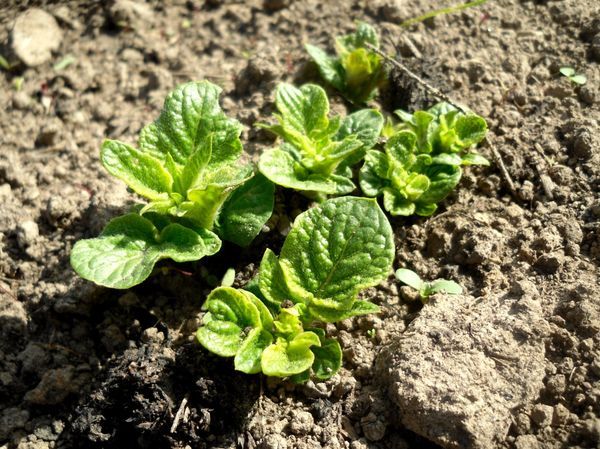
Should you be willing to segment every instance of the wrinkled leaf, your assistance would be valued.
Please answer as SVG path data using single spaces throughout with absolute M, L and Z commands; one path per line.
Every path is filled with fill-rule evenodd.
M 344 197 L 330 200 L 298 216 L 283 246 L 279 260 L 288 289 L 294 298 L 311 297 L 318 298 L 322 303 L 327 302 L 329 307 L 344 309 L 349 307 L 360 290 L 377 284 L 385 279 L 391 267 L 394 255 L 394 246 L 391 228 L 385 216 L 374 200 L 360 198 Z
M 327 380 L 337 373 L 341 367 L 342 363 L 342 351 L 339 342 L 333 339 L 321 339 L 321 347 L 313 346 L 311 349 L 315 357 L 312 366 L 312 370 L 316 378 L 320 380 Z
M 71 254 L 71 264 L 76 272 L 83 278 L 104 286 L 120 289 L 129 288 L 142 282 L 150 275 L 155 264 L 162 259 L 170 258 L 178 262 L 198 260 L 205 256 L 214 254 L 220 249 L 221 243 L 217 236 L 211 232 L 203 229 L 193 230 L 174 223 L 167 226 L 159 233 L 151 221 L 137 214 L 132 213 L 110 221 L 98 238 L 81 240 L 76 243 Z
M 229 287 L 219 287 L 212 291 L 208 297 L 203 307 L 208 310 L 196 335 L 200 343 L 211 352 L 224 357 L 234 357 L 252 329 L 262 329 L 261 315 L 258 309 L 245 293 Z M 251 338 L 263 340 L 264 336 L 257 336 L 255 332 Z M 251 347 L 246 349 L 253 351 Z
M 167 200 L 172 189 L 173 179 L 167 170 L 163 166 L 160 161 L 148 155 L 143 153 L 124 143 L 112 140 L 107 140 L 102 144 L 101 159 L 103 164 L 109 173 L 125 182 L 130 188 L 140 195 L 154 201 L 163 200 Z
M 159 118 L 153 123 L 145 127 L 140 134 L 139 143 L 140 150 L 164 162 L 169 154 L 177 166 L 185 166 L 187 159 L 202 146 L 206 144 L 206 139 L 212 134 L 212 154 L 210 163 L 214 166 L 235 162 L 241 154 L 242 148 L 239 138 L 241 131 L 241 126 L 236 120 L 230 119 L 222 112 L 219 103 L 221 88 L 207 81 L 183 83 L 168 94 Z
M 235 190 L 224 203 L 220 211 L 216 231 L 221 238 L 232 242 L 243 247 L 248 246 L 260 232 L 265 224 L 272 215 L 274 202 L 274 185 L 261 174 L 257 174 Z
M 244 340 L 236 353 L 234 360 L 234 365 L 236 370 L 249 374 L 259 373 L 261 370 L 261 363 L 262 355 L 265 349 L 273 343 L 273 336 L 267 330 L 260 328 L 253 328 Z
M 261 365 L 264 374 L 270 376 L 286 377 L 301 373 L 312 367 L 315 357 L 310 348 L 313 345 L 320 345 L 320 341 L 318 336 L 312 332 L 303 332 L 290 341 L 281 338 L 275 343 L 266 348 L 262 354 Z
M 259 163 L 259 170 L 269 179 L 276 184 L 289 188 L 302 191 L 310 191 L 319 192 L 327 194 L 347 194 L 354 190 L 355 186 L 351 180 L 342 176 L 328 176 L 320 174 L 299 173 L 298 162 L 287 152 L 280 149 L 272 149 L 264 152 L 261 156 Z

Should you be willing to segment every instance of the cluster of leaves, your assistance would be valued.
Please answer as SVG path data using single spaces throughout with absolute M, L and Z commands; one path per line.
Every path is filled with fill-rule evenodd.
M 236 370 L 304 381 L 313 376 L 321 381 L 334 375 L 341 367 L 342 353 L 338 341 L 326 337 L 323 325 L 359 315 L 378 312 L 378 306 L 358 297 L 361 290 L 378 284 L 389 275 L 394 257 L 393 235 L 389 222 L 374 198 L 343 197 L 324 201 L 327 195 L 345 195 L 355 190 L 352 167 L 363 160 L 358 183 L 367 197 L 383 196 L 383 206 L 393 215 L 430 215 L 461 179 L 461 165 L 488 165 L 488 161 L 471 148 L 484 139 L 488 128 L 482 117 L 464 113 L 445 103 L 411 114 L 397 110 L 401 123 L 385 123 L 379 110 L 363 109 L 344 117 L 329 117 L 329 101 L 323 88 L 310 84 L 297 88 L 289 84 L 279 84 L 276 94 L 276 125 L 260 125 L 281 138 L 280 145 L 261 154 L 256 175 L 252 165 L 242 163 L 241 124 L 225 115 L 219 105 L 220 88 L 206 81 L 182 84 L 168 95 L 159 118 L 141 130 L 137 147 L 109 139 L 102 144 L 101 159 L 106 169 L 147 201 L 134 207 L 132 212 L 110 221 L 99 237 L 80 241 L 72 248 L 71 263 L 80 276 L 103 286 L 126 289 L 147 279 L 160 259 L 170 258 L 177 262 L 195 261 L 218 252 L 224 239 L 244 247 L 251 243 L 273 211 L 274 184 L 294 189 L 323 203 L 299 215 L 278 256 L 267 248 L 257 276 L 242 289 L 233 289 L 234 271 L 228 269 L 221 286 L 212 291 L 204 305 L 206 312 L 196 338 L 205 348 L 223 357 L 233 357 Z M 370 49 L 380 46 L 375 29 L 362 22 L 355 33 L 336 39 L 337 57 L 332 57 L 312 45 L 306 46 L 324 77 L 350 101 L 361 105 L 373 97 L 386 77 L 382 59 Z M 425 283 L 413 272 L 400 268 L 396 278 L 417 289 L 423 301 L 436 292 L 461 293 L 460 285 L 442 279 Z M 376 148 L 381 136 L 386 140 L 382 151 Z
M 395 126 L 386 125 L 384 133 L 388 138 L 383 151 L 371 150 L 366 153 L 365 162 L 359 174 L 359 180 L 362 191 L 368 196 L 374 197 L 382 194 L 384 207 L 393 215 L 407 216 L 415 213 L 422 216 L 429 216 L 435 212 L 438 203 L 442 200 L 457 186 L 462 174 L 461 165 L 490 165 L 484 157 L 470 149 L 485 138 L 487 127 L 485 120 L 477 115 L 463 113 L 447 103 L 440 103 L 425 111 L 418 111 L 412 114 L 399 110 L 395 111 L 402 122 Z
M 102 145 L 101 160 L 108 172 L 125 182 L 134 192 L 148 200 L 133 212 L 110 221 L 99 237 L 77 242 L 71 254 L 71 264 L 79 275 L 98 284 L 115 288 L 127 288 L 140 283 L 150 275 L 156 262 L 167 257 L 179 262 L 197 260 L 220 251 L 221 238 L 245 247 L 251 242 L 271 215 L 273 207 L 274 186 L 261 175 L 254 175 L 252 165 L 238 163 L 243 150 L 239 135 L 243 127 L 236 121 L 225 116 L 219 105 L 220 88 L 206 81 L 182 84 L 167 95 L 162 112 L 156 121 L 143 128 L 140 134 L 137 148 L 116 140 L 106 140 Z
M 462 294 L 462 287 L 454 281 L 439 278 L 431 282 L 423 281 L 418 274 L 408 269 L 402 268 L 397 270 L 395 274 L 397 279 L 401 282 L 417 290 L 422 301 L 426 303 L 429 297 L 430 296 L 437 293 L 444 293 L 454 295 Z
M 261 173 L 276 184 L 308 193 L 323 195 L 334 194 L 339 195 L 351 193 L 356 187 L 351 179 L 352 175 L 351 165 L 355 164 L 363 158 L 366 151 L 374 146 L 383 127 L 384 121 L 381 113 L 373 109 L 362 109 L 343 118 L 338 116 L 329 119 L 329 102 L 325 92 L 320 86 L 309 84 L 297 88 L 289 84 L 279 84 L 276 94 L 276 105 L 279 113 L 275 114 L 278 124 L 261 126 L 281 137 L 283 141 L 279 147 L 265 151 L 260 157 L 259 166 Z
M 562 75 L 566 77 L 573 83 L 579 85 L 583 85 L 587 82 L 587 78 L 585 75 L 581 74 L 577 74 L 574 68 L 570 67 L 561 67 L 559 71 Z
M 373 98 L 377 94 L 378 90 L 386 80 L 386 73 L 382 57 L 367 47 L 367 43 L 375 48 L 379 48 L 379 39 L 374 27 L 361 22 L 354 33 L 336 38 L 335 45 L 337 56 L 331 56 L 319 48 L 309 44 L 306 45 L 306 50 L 317 65 L 322 77 L 352 103 L 362 104 Z
M 387 219 L 375 201 L 367 198 L 344 197 L 329 200 L 299 215 L 278 257 L 269 248 L 264 254 L 257 277 L 243 291 L 221 286 L 212 292 L 204 306 L 208 311 L 197 334 L 199 342 L 212 352 L 225 357 L 234 357 L 235 368 L 246 373 L 263 373 L 270 376 L 291 377 L 296 381 L 306 381 L 311 375 L 321 380 L 329 378 L 337 372 L 341 365 L 342 354 L 338 341 L 325 337 L 325 332 L 317 324 L 336 322 L 353 316 L 377 312 L 379 307 L 357 297 L 361 290 L 377 284 L 386 278 L 391 269 L 394 256 L 393 234 Z

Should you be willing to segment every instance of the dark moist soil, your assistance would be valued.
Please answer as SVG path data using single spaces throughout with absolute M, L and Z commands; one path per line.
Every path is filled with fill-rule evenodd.
M 550 333 L 546 343 L 544 387 L 536 401 L 514 412 L 513 424 L 498 448 L 597 448 L 600 443 L 600 299 L 598 293 L 600 250 L 600 168 L 599 99 L 600 19 L 597 1 L 589 0 L 539 1 L 494 0 L 481 7 L 432 20 L 404 32 L 395 24 L 448 3 L 430 0 L 210 2 L 128 2 L 5 2 L 0 11 L 0 41 L 6 50 L 13 20 L 28 7 L 39 6 L 57 17 L 65 37 L 52 60 L 34 68 L 19 67 L 0 73 L 0 407 L 0 446 L 24 449 L 87 447 L 235 448 L 422 448 L 438 447 L 396 424 L 393 408 L 374 378 L 373 362 L 380 349 L 400 335 L 421 308 L 412 294 L 391 281 L 364 294 L 383 307 L 380 315 L 344 321 L 327 329 L 339 338 L 344 349 L 344 369 L 327 383 L 301 385 L 234 372 L 230 361 L 211 356 L 194 342 L 204 297 L 229 266 L 235 268 L 237 287 L 249 280 L 266 246 L 278 251 L 294 217 L 308 206 L 306 201 L 288 192 L 278 192 L 276 210 L 267 231 L 247 251 L 227 245 L 222 253 L 196 264 L 163 264 L 164 271 L 129 292 L 101 289 L 80 279 L 70 269 L 68 257 L 75 240 L 97 235 L 107 221 L 136 202 L 126 188 L 103 170 L 97 156 L 101 141 L 108 137 L 133 143 L 140 128 L 157 116 L 166 93 L 182 81 L 207 79 L 224 87 L 222 107 L 247 127 L 243 135 L 246 150 L 253 158 L 273 140 L 252 124 L 270 118 L 273 88 L 280 80 L 301 83 L 319 79 L 302 46 L 305 41 L 331 48 L 332 36 L 353 30 L 356 19 L 371 22 L 383 32 L 385 51 L 394 53 L 415 72 L 489 120 L 491 136 L 517 189 L 511 193 L 497 165 L 468 170 L 459 188 L 430 219 L 393 219 L 397 248 L 395 267 L 408 266 L 426 278 L 453 277 L 475 298 L 510 288 L 526 279 L 539 290 Z M 398 72 L 380 100 L 387 110 L 422 108 L 436 100 Z M 562 413 L 563 421 L 543 425 L 534 420 L 542 404 Z M 589 78 L 584 86 L 573 85 L 557 71 L 569 65 Z M 69 54 L 75 62 L 59 72 L 52 66 Z M 334 96 L 332 109 L 344 113 L 346 105 Z M 481 150 L 493 160 L 489 147 Z M 23 78 L 20 91 L 13 83 Z

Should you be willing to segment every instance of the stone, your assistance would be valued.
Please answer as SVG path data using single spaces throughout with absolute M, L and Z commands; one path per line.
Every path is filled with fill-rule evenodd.
M 553 413 L 554 412 L 553 407 L 543 404 L 536 404 L 533 408 L 531 413 L 531 417 L 532 421 L 536 423 L 540 427 L 544 427 L 549 426 L 552 421 Z
M 52 58 L 52 52 L 57 51 L 60 46 L 62 40 L 63 34 L 58 24 L 53 16 L 41 9 L 35 8 L 30 8 L 18 16 L 11 32 L 11 44 L 12 50 L 19 59 L 26 65 L 31 67 L 40 65 L 48 61 Z
M 289 429 L 292 434 L 299 435 L 306 435 L 311 434 L 314 426 L 314 419 L 311 413 L 304 411 L 293 411 L 289 424 Z
M 21 223 L 17 226 L 16 232 L 17 242 L 20 248 L 26 248 L 32 245 L 39 236 L 39 229 L 36 221 L 28 220 Z
M 476 300 L 467 296 L 434 296 L 404 332 L 383 349 L 376 361 L 374 377 L 380 379 L 391 400 L 397 407 L 396 411 L 402 424 L 409 429 L 446 448 L 482 449 L 494 447 L 505 438 L 513 418 L 512 410 L 533 402 L 543 385 L 545 348 L 543 340 L 550 328 L 544 319 L 539 299 L 533 295 L 509 293 L 505 295 L 492 295 Z

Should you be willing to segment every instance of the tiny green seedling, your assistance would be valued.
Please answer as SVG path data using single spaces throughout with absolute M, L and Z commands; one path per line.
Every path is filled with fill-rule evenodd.
M 383 126 L 383 118 L 380 112 L 373 109 L 360 110 L 343 118 L 339 117 L 329 118 L 329 102 L 325 91 L 317 85 L 307 84 L 298 89 L 290 84 L 279 84 L 276 94 L 276 105 L 279 113 L 274 115 L 278 122 L 274 125 L 259 125 L 279 136 L 284 141 L 279 147 L 268 150 L 261 155 L 258 169 L 270 180 L 276 184 L 301 191 L 314 198 L 332 194 L 340 195 L 352 192 L 356 187 L 352 180 L 352 171 L 350 167 L 362 159 L 366 151 L 374 146 Z
M 430 296 L 437 293 L 444 293 L 454 295 L 462 294 L 462 289 L 460 285 L 453 281 L 444 279 L 438 279 L 430 282 L 426 282 L 421 279 L 418 274 L 408 269 L 402 268 L 397 270 L 395 274 L 397 279 L 401 282 L 417 290 L 422 301 L 425 303 Z
M 285 241 L 279 257 L 268 248 L 264 255 L 257 276 L 244 290 L 222 287 L 213 290 L 204 305 L 207 312 L 197 333 L 199 342 L 211 352 L 224 357 L 234 357 L 235 369 L 247 373 L 263 373 L 270 376 L 289 377 L 298 382 L 305 382 L 311 375 L 322 381 L 334 375 L 341 367 L 342 353 L 338 341 L 326 337 L 325 331 L 316 324 L 336 322 L 354 316 L 379 312 L 378 305 L 356 298 L 361 290 L 376 285 L 385 279 L 390 271 L 394 256 L 393 234 L 387 218 L 373 199 L 344 197 L 329 200 L 299 215 Z
M 386 73 L 382 57 L 365 46 L 369 44 L 379 49 L 379 39 L 375 30 L 372 26 L 361 22 L 354 33 L 336 38 L 335 44 L 337 56 L 330 56 L 319 48 L 309 44 L 305 46 L 307 51 L 318 67 L 322 77 L 352 103 L 363 104 L 374 97 L 386 79 Z
M 367 151 L 364 164 L 359 173 L 360 186 L 365 195 L 373 197 L 382 195 L 385 209 L 393 216 L 408 216 L 413 214 L 428 216 L 434 213 L 438 204 L 456 187 L 462 175 L 461 165 L 489 165 L 488 160 L 470 148 L 483 140 L 487 132 L 487 125 L 484 119 L 474 114 L 463 114 L 448 103 L 441 103 L 425 111 L 420 111 L 410 114 L 400 110 L 395 112 L 403 122 L 394 126 L 389 120 L 384 129 L 385 134 L 389 137 L 383 151 L 373 150 Z
M 206 81 L 182 84 L 168 95 L 159 118 L 141 130 L 137 148 L 115 140 L 107 140 L 102 144 L 101 161 L 108 172 L 125 182 L 132 190 L 148 201 L 133 212 L 110 221 L 99 237 L 76 242 L 71 254 L 71 264 L 79 275 L 100 285 L 124 289 L 140 283 L 151 274 L 154 266 L 161 259 L 170 258 L 177 262 L 195 261 L 218 252 L 223 238 L 241 246 L 247 246 L 260 231 L 272 213 L 274 189 L 273 184 L 261 175 L 254 176 L 252 166 L 238 163 L 243 149 L 239 138 L 242 128 L 238 122 L 225 116 L 219 105 L 220 88 Z
M 580 85 L 584 85 L 587 81 L 587 77 L 585 75 L 581 74 L 577 74 L 574 68 L 570 67 L 563 67 L 558 71 L 564 76 L 568 78 L 572 83 Z

